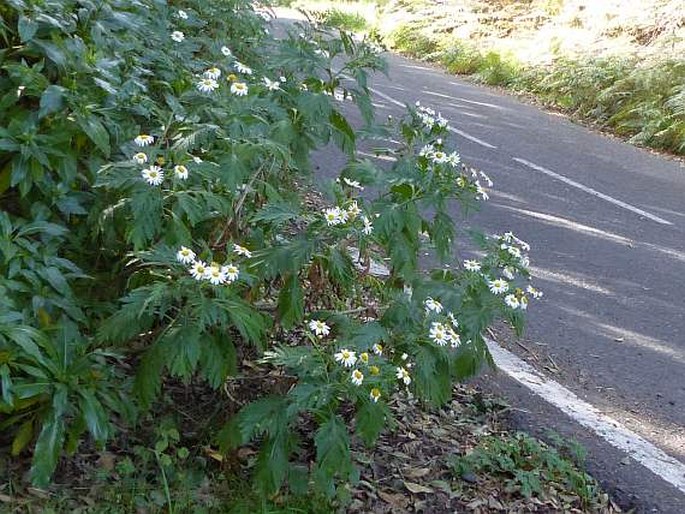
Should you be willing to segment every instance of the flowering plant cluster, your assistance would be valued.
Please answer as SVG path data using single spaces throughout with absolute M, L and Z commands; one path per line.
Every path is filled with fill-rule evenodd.
M 279 41 L 270 37 L 267 14 L 246 0 L 186 0 L 172 3 L 103 1 L 97 6 L 74 0 L 12 0 L 0 9 L 0 36 L 11 44 L 0 56 L 0 105 L 0 378 L 0 426 L 13 434 L 12 453 L 34 450 L 31 479 L 45 487 L 65 449 L 73 452 L 86 434 L 103 446 L 119 426 L 142 419 L 170 377 L 207 383 L 220 394 L 225 381 L 243 372 L 241 356 L 251 355 L 263 366 L 275 366 L 286 384 L 247 404 L 211 439 L 228 452 L 247 444 L 259 445 L 254 486 L 271 495 L 302 470 L 296 426 L 304 418 L 316 420 L 316 427 L 305 442 L 317 448 L 308 483 L 324 494 L 336 494 L 340 482 L 356 478 L 350 454 L 351 427 L 369 445 L 392 419 L 389 401 L 397 394 L 412 394 L 438 405 L 450 398 L 452 381 L 470 376 L 489 360 L 482 332 L 499 317 L 521 327 L 528 300 L 541 294 L 528 284 L 528 245 L 511 234 L 480 239 L 482 253 L 455 269 L 422 270 L 418 256 L 432 250 L 442 262 L 453 263 L 457 224 L 449 210 L 457 202 L 466 211 L 481 206 L 492 183 L 486 175 L 465 166 L 449 143 L 446 119 L 428 107 L 413 106 L 399 119 L 377 124 L 366 85 L 368 72 L 385 68 L 377 45 L 303 24 Z M 330 187 L 326 207 L 312 207 L 301 185 L 310 179 L 310 153 L 333 141 L 348 160 Z M 401 142 L 386 151 L 394 163 L 386 169 L 356 153 L 358 137 L 344 113 L 356 107 L 370 134 Z M 382 277 L 370 272 L 380 259 L 389 266 Z

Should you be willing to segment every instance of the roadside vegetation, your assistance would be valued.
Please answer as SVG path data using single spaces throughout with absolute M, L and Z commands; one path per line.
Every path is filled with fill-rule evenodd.
M 375 22 L 368 22 L 369 30 L 380 35 L 387 46 L 406 55 L 440 65 L 452 73 L 468 76 L 478 82 L 530 95 L 546 106 L 562 111 L 579 120 L 613 132 L 636 144 L 685 156 L 685 15 L 679 0 L 596 2 L 577 0 L 472 0 L 468 1 L 396 0 L 365 11 L 375 14 Z M 303 4 L 314 10 L 319 3 L 309 0 Z M 354 3 L 342 3 L 346 8 L 354 12 Z
M 542 295 L 529 281 L 529 244 L 504 229 L 500 235 L 470 234 L 481 253 L 477 259 L 457 260 L 454 242 L 468 237 L 461 222 L 448 215 L 448 205 L 457 202 L 467 214 L 488 200 L 489 177 L 465 165 L 449 143 L 447 122 L 439 113 L 418 104 L 385 124 L 375 121 L 366 75 L 385 68 L 376 43 L 307 23 L 293 27 L 284 38 L 272 38 L 269 12 L 245 0 L 140 1 L 10 0 L 0 6 L 0 290 L 0 503 L 8 512 L 331 512 L 354 504 L 354 488 L 374 472 L 377 446 L 403 423 L 402 415 L 438 412 L 452 403 L 456 385 L 492 363 L 483 334 L 494 322 L 505 321 L 521 333 L 527 307 Z M 313 191 L 311 152 L 332 143 L 348 158 L 336 182 L 317 184 L 324 197 Z M 359 135 L 398 142 L 385 150 L 396 159 L 386 170 L 356 154 Z M 575 493 L 572 505 L 610 509 L 606 496 Z M 418 259 L 426 250 L 458 267 L 423 270 Z M 365 124 L 355 132 L 344 114 L 354 105 Z M 451 498 L 466 498 L 448 483 L 441 488 Z M 398 483 L 416 496 L 429 487 Z M 384 275 L 370 273 L 378 260 L 389 267 Z

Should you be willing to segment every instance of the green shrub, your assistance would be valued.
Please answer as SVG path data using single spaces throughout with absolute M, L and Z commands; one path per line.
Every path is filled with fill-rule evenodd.
M 484 58 L 480 51 L 474 47 L 465 43 L 453 42 L 441 53 L 440 60 L 441 64 L 451 73 L 463 75 L 470 75 L 476 73 L 482 67 Z
M 475 74 L 476 79 L 488 85 L 499 85 L 506 86 L 512 84 L 516 79 L 519 73 L 518 66 L 509 58 L 503 56 L 499 53 L 495 51 L 489 51 L 478 64 L 478 68 Z
M 353 13 L 333 8 L 325 11 L 320 15 L 321 21 L 327 26 L 353 32 L 361 32 L 367 28 L 367 21 L 363 16 L 357 13 Z
M 225 1 L 187 0 L 171 8 L 158 1 L 12 0 L 0 6 L 0 38 L 8 43 L 0 53 L 0 250 L 0 426 L 14 456 L 33 447 L 32 482 L 45 487 L 64 452 L 76 452 L 86 434 L 101 448 L 117 428 L 143 420 L 170 378 L 186 385 L 201 382 L 217 390 L 250 359 L 274 370 L 274 384 L 266 383 L 215 437 L 226 451 L 251 443 L 260 448 L 254 468 L 254 486 L 265 495 L 284 487 L 314 490 L 329 497 L 342 492 L 339 483 L 356 479 L 349 448 L 350 426 L 370 445 L 392 416 L 386 399 L 406 389 L 437 405 L 450 399 L 452 381 L 466 378 L 491 361 L 482 334 L 495 319 L 506 318 L 520 331 L 529 297 L 526 244 L 511 234 L 477 239 L 486 256 L 462 269 L 422 272 L 418 256 L 429 246 L 443 262 L 451 259 L 457 231 L 447 206 L 456 201 L 467 211 L 486 200 L 485 175 L 460 165 L 458 155 L 447 148 L 447 123 L 437 112 L 418 106 L 395 122 L 366 131 L 402 140 L 392 168 L 383 170 L 355 155 L 357 136 L 342 112 L 340 98 L 351 98 L 368 126 L 374 121 L 366 73 L 385 68 L 373 45 L 302 24 L 278 41 L 266 34 L 263 16 L 246 0 Z M 330 190 L 328 209 L 306 209 L 311 151 L 334 142 L 349 160 Z M 388 257 L 389 277 L 369 277 L 367 270 L 372 258 Z M 315 449 L 314 464 L 297 461 L 305 444 Z M 365 185 L 379 192 L 373 199 L 359 195 Z M 164 466 L 164 449 L 154 453 Z
M 424 59 L 436 52 L 439 48 L 438 41 L 424 34 L 420 25 L 416 24 L 401 24 L 387 36 L 387 42 L 389 46 L 409 55 L 414 57 L 418 57 Z

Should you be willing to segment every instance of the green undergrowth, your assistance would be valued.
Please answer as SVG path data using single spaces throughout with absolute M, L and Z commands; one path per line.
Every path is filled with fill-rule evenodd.
M 503 482 L 506 491 L 528 498 L 534 497 L 543 498 L 552 490 L 561 491 L 570 499 L 577 498 L 585 511 L 595 511 L 603 500 L 601 489 L 597 481 L 582 470 L 586 450 L 576 443 L 566 441 L 553 433 L 550 438 L 554 445 L 548 445 L 524 433 L 516 433 L 483 437 L 476 448 L 466 455 L 453 458 L 453 471 L 456 477 L 476 477 L 482 480 L 493 479 Z
M 386 43 L 392 48 L 406 55 L 442 65 L 450 73 L 468 76 L 478 82 L 535 95 L 546 105 L 563 111 L 578 119 L 612 131 L 636 144 L 685 155 L 685 62 L 681 60 L 666 60 L 646 61 L 633 57 L 557 57 L 548 65 L 531 65 L 517 60 L 513 56 L 495 49 L 481 48 L 472 42 L 453 38 L 449 36 L 430 33 L 423 22 L 401 24 L 386 36 Z

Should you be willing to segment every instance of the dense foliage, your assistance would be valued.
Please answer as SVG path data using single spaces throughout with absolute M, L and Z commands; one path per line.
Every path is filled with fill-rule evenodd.
M 447 147 L 447 122 L 429 108 L 413 106 L 402 119 L 376 126 L 366 85 L 367 72 L 384 68 L 375 45 L 303 25 L 277 41 L 267 32 L 265 14 L 244 0 L 166 2 L 159 0 L 10 0 L 0 6 L 0 294 L 0 430 L 14 456 L 33 449 L 32 482 L 46 486 L 63 453 L 75 453 L 86 436 L 102 447 L 120 428 L 140 422 L 171 377 L 187 384 L 203 381 L 219 392 L 228 377 L 240 375 L 244 355 L 262 357 L 261 365 L 283 370 L 276 386 L 248 404 L 216 435 L 225 450 L 253 442 L 261 445 L 254 476 L 257 489 L 267 493 L 304 483 L 332 496 L 339 481 L 356 478 L 349 452 L 350 427 L 370 445 L 393 415 L 386 402 L 400 388 L 436 404 L 449 400 L 452 381 L 475 373 L 489 357 L 482 333 L 495 319 L 505 317 L 520 329 L 528 298 L 540 294 L 527 285 L 527 244 L 510 234 L 477 238 L 484 256 L 453 269 L 422 273 L 418 256 L 431 247 L 442 261 L 452 259 L 456 228 L 447 206 L 456 200 L 467 210 L 486 198 L 485 175 L 467 167 Z M 331 207 L 308 209 L 303 198 L 312 149 L 334 142 L 349 158 L 337 181 L 329 186 Z M 401 140 L 389 170 L 357 157 L 356 135 L 343 113 L 345 98 L 354 101 L 367 125 L 362 133 Z M 373 258 L 389 257 L 388 276 L 375 278 L 368 271 Z M 298 461 L 299 449 L 310 442 L 315 448 L 315 463 L 309 470 Z M 365 186 L 377 192 L 375 198 L 361 193 Z M 312 429 L 301 433 L 303 419 Z

